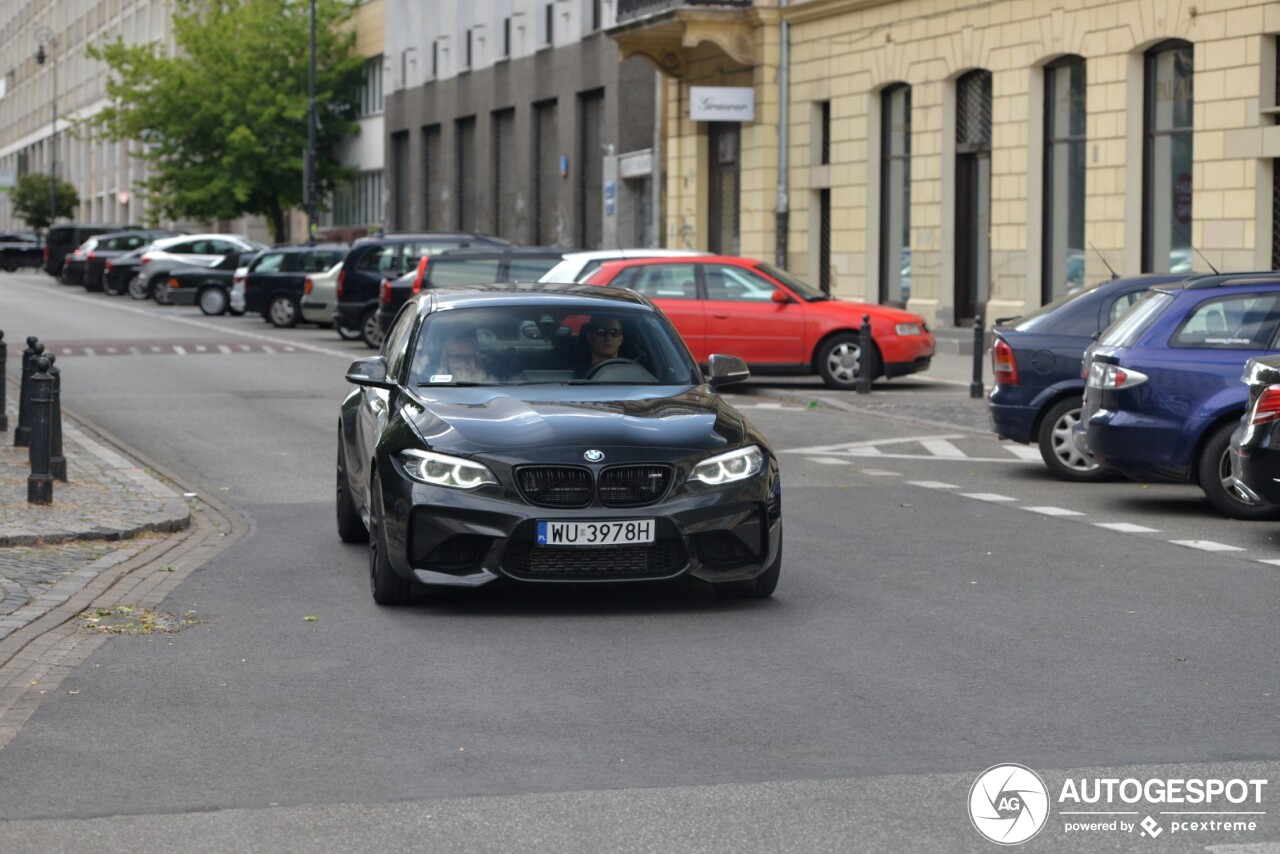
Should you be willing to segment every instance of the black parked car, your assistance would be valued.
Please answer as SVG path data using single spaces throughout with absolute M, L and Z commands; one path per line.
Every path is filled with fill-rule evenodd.
M 380 346 L 383 333 L 376 316 L 379 307 L 380 285 L 383 280 L 397 278 L 416 268 L 421 258 L 444 250 L 474 247 L 501 247 L 510 245 L 506 240 L 482 234 L 470 232 L 437 232 L 418 234 L 396 234 L 358 239 L 350 248 L 339 275 L 334 321 L 339 328 L 360 330 L 364 342 L 373 349 Z
M 283 328 L 296 326 L 302 318 L 300 303 L 304 295 L 307 275 L 326 271 L 344 259 L 349 250 L 347 244 L 321 244 L 312 246 L 278 247 L 262 252 L 249 266 L 245 282 L 245 313 L 256 313 L 275 326 Z
M 1242 379 L 1248 387 L 1248 402 L 1240 423 L 1230 439 L 1230 470 L 1231 486 L 1253 501 L 1280 506 L 1280 356 L 1252 357 L 1246 364 Z
M 34 232 L 0 232 L 0 265 L 6 272 L 13 272 L 20 268 L 35 267 L 41 266 L 43 259 L 43 245 Z
M 132 230 L 105 234 L 91 238 L 85 245 L 87 249 L 83 259 L 83 273 L 79 281 L 88 291 L 99 291 L 104 289 L 104 273 L 108 261 L 120 257 L 133 250 L 146 246 L 156 239 L 180 235 L 185 232 L 170 230 Z
M 77 223 L 66 223 L 49 226 L 45 234 L 44 271 L 60 281 L 65 256 L 80 246 L 91 237 L 104 234 L 130 230 L 141 230 L 142 226 L 117 224 Z
M 171 271 L 167 282 L 168 292 L 166 303 L 176 305 L 198 305 L 205 315 L 220 315 L 226 313 L 229 307 L 234 275 L 238 268 L 247 265 L 259 253 L 258 249 L 249 251 L 229 253 L 211 268 L 201 266 L 181 267 Z
M 141 257 L 150 245 L 149 243 L 114 258 L 109 259 L 104 263 L 102 283 L 104 292 L 109 295 L 121 295 L 127 292 L 130 283 L 141 267 Z
M 400 307 L 414 294 L 426 288 L 454 285 L 481 284 L 504 282 L 535 282 L 561 261 L 565 254 L 578 250 L 546 247 L 506 247 L 495 249 L 467 249 L 451 250 L 422 257 L 416 270 L 393 280 L 384 280 L 380 288 L 378 318 L 381 329 L 385 333 Z
M 742 359 L 712 354 L 705 379 L 673 326 L 649 300 L 630 291 L 577 285 L 480 285 L 424 291 L 405 304 L 387 335 L 380 355 L 353 362 L 346 378 L 356 385 L 341 405 L 337 470 L 337 524 L 344 542 L 368 541 L 371 589 L 376 603 L 404 604 L 416 587 L 474 588 L 492 583 L 539 584 L 702 580 L 726 596 L 768 597 L 777 586 L 782 562 L 781 491 L 777 457 L 763 435 L 717 393 L 719 388 L 750 376 Z
M 1109 280 L 1095 287 L 1078 290 L 1017 318 L 998 319 L 992 330 L 991 356 L 995 383 L 987 401 L 992 430 L 1001 438 L 1024 444 L 1037 444 L 1044 463 L 1054 475 L 1066 481 L 1088 482 L 1115 475 L 1077 450 L 1070 429 L 1078 421 L 1085 381 L 1081 374 L 1083 353 L 1099 332 L 1120 317 L 1149 287 L 1183 279 L 1187 274 L 1150 274 Z

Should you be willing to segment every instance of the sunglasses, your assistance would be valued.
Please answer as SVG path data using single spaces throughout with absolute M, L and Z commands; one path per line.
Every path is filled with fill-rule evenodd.
M 620 328 L 595 327 L 590 330 L 593 334 L 601 336 L 607 336 L 612 338 L 621 337 L 624 331 Z

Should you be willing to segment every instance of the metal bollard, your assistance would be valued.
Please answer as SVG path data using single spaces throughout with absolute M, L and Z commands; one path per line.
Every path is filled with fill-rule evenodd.
M 6 411 L 7 345 L 3 339 L 4 335 L 3 330 L 0 330 L 0 432 L 4 432 L 8 430 L 8 417 Z
M 49 469 L 52 396 L 53 379 L 49 374 L 49 360 L 41 355 L 34 362 L 35 371 L 30 376 L 31 439 L 29 449 L 31 472 L 28 479 L 28 504 L 51 504 L 53 492 L 52 479 Z
M 970 387 L 970 398 L 980 398 L 984 395 L 983 369 L 985 334 L 983 318 L 980 314 L 975 317 L 973 351 L 973 377 Z
M 863 314 L 862 323 L 859 329 L 859 361 L 858 374 L 856 382 L 856 393 L 861 394 L 871 393 L 871 363 L 872 343 L 870 321 L 869 314 Z
M 33 360 L 43 352 L 43 345 L 39 344 L 36 336 L 28 336 L 27 341 L 28 346 L 22 355 L 22 369 L 19 402 L 18 424 L 15 429 L 14 444 L 17 447 L 29 446 L 31 433 L 30 378 L 34 371 Z
M 56 357 L 52 352 L 47 355 L 50 364 L 49 373 L 53 380 L 51 387 L 52 406 L 51 410 L 50 449 L 49 471 L 52 477 L 65 483 L 68 479 L 66 461 L 63 451 L 62 423 L 60 399 L 60 369 L 55 365 Z

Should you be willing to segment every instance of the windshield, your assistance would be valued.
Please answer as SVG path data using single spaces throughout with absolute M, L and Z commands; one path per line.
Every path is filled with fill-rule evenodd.
M 1139 334 L 1149 326 L 1152 322 L 1174 298 L 1172 294 L 1163 291 L 1153 290 L 1146 293 L 1118 320 L 1100 334 L 1098 344 L 1105 346 L 1130 346 Z
M 760 263 L 758 268 L 782 283 L 792 290 L 799 296 L 807 301 L 820 301 L 829 299 L 828 295 L 816 288 L 791 275 L 768 264 Z
M 997 323 L 1003 325 L 1011 325 L 1019 331 L 1030 331 L 1038 325 L 1036 321 L 1070 303 L 1095 291 L 1098 285 L 1073 290 L 1044 305 L 1032 310 L 1025 314 L 1006 319 L 997 320 Z
M 665 318 L 651 310 L 593 302 L 578 304 L 558 302 L 554 304 L 446 308 L 429 316 L 421 325 L 413 351 L 409 384 L 425 386 L 567 384 L 585 383 L 658 384 L 700 384 L 701 375 L 685 347 Z

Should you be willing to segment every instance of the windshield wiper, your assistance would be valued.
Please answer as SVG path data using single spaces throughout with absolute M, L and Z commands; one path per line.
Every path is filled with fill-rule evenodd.
M 485 383 L 469 381 L 456 381 L 452 382 L 427 382 L 417 383 L 418 387 L 469 387 L 488 386 L 497 385 L 493 383 Z

